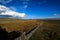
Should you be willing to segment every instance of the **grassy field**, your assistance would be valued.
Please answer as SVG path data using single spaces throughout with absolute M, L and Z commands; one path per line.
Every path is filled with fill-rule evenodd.
M 35 26 L 38 22 L 35 20 L 25 20 L 13 19 L 0 19 L 0 26 L 2 26 L 2 28 L 7 28 L 5 29 L 9 32 L 16 30 L 20 31 L 22 33 L 23 32 L 27 32 L 28 31 Z
M 26 32 L 27 32 L 33 28 L 35 28 L 33 27 L 37 24 L 40 24 L 40 26 L 38 30 L 36 30 L 36 31 L 29 40 L 60 40 L 60 20 L 24 20 L 20 19 L 22 20 L 16 19 L 0 19 L 0 26 L 3 28 L 7 28 L 5 29 L 9 32 L 16 30 L 20 31 L 21 33 Z
M 43 23 L 40 27 L 32 36 L 29 40 L 60 40 L 60 20 L 37 20 L 40 22 L 41 21 Z

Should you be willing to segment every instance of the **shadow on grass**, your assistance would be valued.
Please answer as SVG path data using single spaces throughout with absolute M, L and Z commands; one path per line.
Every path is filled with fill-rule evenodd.
M 20 36 L 20 32 L 16 31 L 11 31 L 13 32 L 8 33 L 5 28 L 1 28 L 1 25 L 0 27 L 0 40 L 13 40 Z

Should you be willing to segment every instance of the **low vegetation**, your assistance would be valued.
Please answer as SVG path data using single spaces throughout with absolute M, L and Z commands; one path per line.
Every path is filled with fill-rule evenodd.
M 15 31 L 16 30 L 22 32 L 20 33 L 27 32 L 30 30 L 32 29 L 30 28 L 35 28 L 33 27 L 37 25 L 35 24 L 40 24 L 41 25 L 37 31 L 36 29 L 36 31 L 29 40 L 60 40 L 60 20 L 21 20 L 17 19 L 19 20 L 15 19 L 0 19 L 0 25 L 3 29 L 4 28 L 9 32 Z
M 2 28 L 7 28 L 5 29 L 9 32 L 16 30 L 20 31 L 22 34 L 22 32 L 26 32 L 30 30 L 32 28 L 37 24 L 37 21 L 35 20 L 25 20 L 13 19 L 0 19 L 0 26 L 2 26 Z
M 60 40 L 60 20 L 44 20 L 42 21 L 43 23 L 41 27 L 40 25 L 40 27 L 32 36 L 29 40 Z

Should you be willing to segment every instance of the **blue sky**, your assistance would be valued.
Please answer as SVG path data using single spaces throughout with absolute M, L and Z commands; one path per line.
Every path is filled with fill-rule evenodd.
M 10 10 L 14 10 L 12 11 L 17 12 L 21 14 L 22 13 L 26 14 L 25 15 L 24 18 L 27 19 L 36 19 L 43 18 L 41 19 L 46 18 L 60 18 L 60 0 L 0 0 L 0 5 L 2 5 L 6 7 L 10 8 Z M 3 14 L 3 16 L 4 16 L 4 15 Z M 13 14 L 13 16 L 14 16 L 14 15 Z M 20 15 L 19 14 L 19 16 L 20 16 Z

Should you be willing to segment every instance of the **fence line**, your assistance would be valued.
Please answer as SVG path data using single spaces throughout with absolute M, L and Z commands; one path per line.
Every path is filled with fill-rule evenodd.
M 24 32 L 23 33 L 20 37 L 19 37 L 14 40 L 29 40 L 29 39 L 33 34 L 40 26 L 41 25 L 37 26 L 28 33 Z

